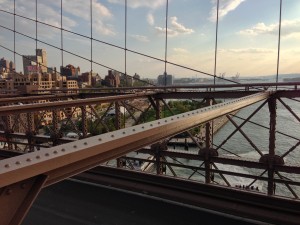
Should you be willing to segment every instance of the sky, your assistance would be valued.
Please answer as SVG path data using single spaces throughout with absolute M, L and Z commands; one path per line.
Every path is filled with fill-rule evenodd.
M 15 36 L 16 42 L 14 46 L 14 33 L 7 28 L 14 30 L 14 16 L 6 12 L 14 12 L 14 0 L 0 0 L 0 36 L 0 56 L 10 60 L 14 60 L 13 50 L 20 54 L 16 56 L 17 71 L 22 71 L 22 62 L 21 55 L 34 55 L 36 47 L 46 49 L 48 56 L 48 66 L 58 68 L 62 65 L 72 64 L 81 68 L 81 73 L 92 70 L 103 76 L 107 74 L 107 69 L 111 68 L 130 75 L 138 74 L 143 78 L 155 78 L 165 71 L 165 49 L 167 60 L 173 64 L 167 64 L 166 71 L 177 78 L 190 77 L 210 77 L 201 73 L 214 74 L 216 33 L 217 0 L 168 0 L 167 45 L 166 44 L 166 0 L 127 0 L 127 23 L 125 23 L 125 0 L 62 0 L 62 22 L 61 18 L 61 0 L 37 0 L 37 32 L 36 36 L 36 13 L 35 0 L 16 0 L 16 15 L 15 28 L 17 32 Z M 220 0 L 216 64 L 216 75 L 224 74 L 229 78 L 239 73 L 241 77 L 272 75 L 277 73 L 277 64 L 280 0 Z M 299 73 L 300 67 L 300 0 L 282 0 L 282 17 L 279 74 Z M 61 24 L 64 30 L 62 38 L 60 28 Z M 92 15 L 90 9 L 90 2 L 92 2 Z M 61 54 L 61 46 L 66 51 Z M 125 45 L 128 50 L 125 57 Z M 91 66 L 90 59 L 95 62 Z M 5 46 L 9 51 L 1 46 Z

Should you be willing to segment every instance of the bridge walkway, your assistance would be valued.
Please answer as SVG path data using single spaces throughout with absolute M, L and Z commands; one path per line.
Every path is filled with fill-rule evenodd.
M 72 180 L 66 180 L 43 189 L 36 201 L 29 212 L 22 225 L 42 224 L 45 225 L 56 225 L 60 224 L 67 225 L 112 225 L 165 225 L 169 224 L 176 225 L 207 225 L 228 225 L 243 224 L 247 225 L 260 224 L 265 224 L 258 222 L 249 220 L 195 207 L 192 208 L 185 205 L 166 201 L 146 195 L 104 187 L 104 186 L 80 182 Z

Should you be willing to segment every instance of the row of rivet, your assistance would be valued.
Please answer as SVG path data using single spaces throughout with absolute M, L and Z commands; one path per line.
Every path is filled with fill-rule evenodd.
M 4 167 L 6 168 L 10 168 L 10 164 L 5 164 Z M 21 162 L 20 161 L 16 161 L 15 164 L 17 165 L 21 165 Z M 31 162 L 32 160 L 31 158 L 27 158 L 26 160 L 27 162 Z M 58 152 L 59 151 L 55 150 L 54 149 L 53 154 L 58 154 Z M 45 153 L 45 156 L 48 157 L 51 155 L 49 153 Z M 39 155 L 38 155 L 34 158 L 39 159 L 42 157 Z M 63 149 L 61 149 L 62 152 L 66 152 L 65 151 L 64 147 Z
M 116 136 L 113 134 L 112 133 L 111 138 L 114 138 Z M 125 135 L 127 133 L 124 131 L 121 133 Z M 98 141 L 102 141 L 102 138 L 99 138 Z M 133 132 L 137 131 L 135 130 L 137 129 L 132 129 Z M 169 121 L 167 120 L 163 121 L 167 123 Z M 143 126 L 140 128 L 145 129 L 145 127 Z M 150 124 L 151 128 L 153 125 L 154 124 Z M 159 124 L 161 124 L 160 120 L 158 123 Z M 172 121 L 175 119 L 171 118 Z M 181 117 L 176 117 L 179 119 Z M 75 148 L 78 146 L 73 146 Z M 186 117 L 184 115 L 182 117 Z M 192 114 L 194 114 L 193 112 Z M 188 115 L 190 115 L 189 113 Z M 86 142 L 85 144 L 87 144 Z
M 225 105 L 229 104 L 233 102 L 237 102 L 247 98 L 249 97 L 243 97 L 245 98 L 235 100 L 233 101 L 224 103 L 223 105 Z M 15 165 L 20 165 L 21 163 L 20 161 L 16 161 Z M 8 168 L 11 166 L 8 164 L 7 164 L 3 167 Z M 49 153 L 45 153 L 46 158 L 47 157 L 51 155 Z M 204 110 L 200 110 L 200 112 L 205 111 L 208 109 L 206 108 L 202 109 Z M 58 151 L 55 150 L 53 153 L 54 154 L 58 154 Z M 31 159 L 29 158 L 25 161 L 30 162 L 31 162 Z M 36 159 L 40 159 L 40 158 L 39 154 L 37 157 L 36 155 Z M 220 107 L 213 105 L 215 106 L 211 106 L 211 108 Z M 65 152 L 65 149 L 61 149 L 62 152 Z M 76 144 L 75 146 L 74 144 L 73 148 L 77 148 Z M 84 145 L 87 145 L 87 142 L 84 142 Z M 102 141 L 102 139 L 100 138 L 97 140 Z M 177 116 L 177 120 L 178 119 L 181 117 Z M 151 128 L 153 125 L 154 124 L 150 124 Z M 146 128 L 143 125 L 142 129 Z M 112 139 L 114 136 L 115 135 L 111 135 Z M 186 114 L 189 116 L 190 116 L 190 113 Z M 184 113 L 182 116 L 183 117 L 185 117 Z M 125 130 L 123 133 L 124 134 L 126 134 Z M 168 120 L 165 120 L 165 122 L 168 122 Z M 131 130 L 134 131 L 135 131 L 135 129 Z M 199 113 L 199 111 L 196 112 Z M 194 114 L 194 112 L 191 113 Z M 173 120 L 173 118 L 170 119 Z M 157 123 L 160 124 L 160 122 Z

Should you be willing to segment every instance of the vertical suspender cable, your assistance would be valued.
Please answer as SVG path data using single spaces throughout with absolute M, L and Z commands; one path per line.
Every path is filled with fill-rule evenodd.
M 219 0 L 217 0 L 217 12 L 216 25 L 216 29 L 215 44 L 215 55 L 214 70 L 214 86 L 216 83 L 216 73 L 217 61 L 217 57 L 218 41 L 218 32 L 219 16 Z
M 14 0 L 14 66 L 16 67 L 16 0 Z M 16 70 L 16 69 L 15 67 L 15 72 Z
M 91 44 L 91 57 L 90 64 L 91 62 L 90 68 L 91 66 L 90 71 L 92 77 L 93 65 L 93 49 L 92 51 L 93 47 L 93 24 L 92 26 L 93 21 L 92 6 L 92 0 L 90 0 L 90 13 L 91 27 L 90 26 L 91 30 L 91 34 L 90 32 L 91 36 L 90 38 Z
M 166 19 L 165 23 L 166 21 L 165 28 L 166 26 L 165 35 L 165 64 L 164 77 L 164 82 L 166 87 L 167 85 L 167 55 L 168 39 L 168 0 L 166 2 Z
M 282 0 L 280 0 L 280 8 L 279 21 L 279 25 L 278 40 L 278 47 L 277 62 L 277 66 L 276 79 L 276 83 L 278 83 L 279 71 L 280 55 L 280 51 L 281 35 L 281 26 L 282 10 Z M 276 91 L 277 89 L 277 84 L 276 86 Z
M 64 0 L 61 0 L 61 13 L 60 17 L 61 21 L 60 20 L 61 24 L 60 30 L 61 32 L 61 66 L 63 69 L 64 63 L 63 48 L 63 15 L 62 17 L 63 11 L 63 3 L 62 1 Z
M 127 77 L 127 0 L 125 0 L 125 45 L 124 54 L 125 52 L 124 58 L 124 62 L 125 66 L 124 64 L 125 68 L 124 66 L 125 72 L 125 76 L 126 86 L 128 86 Z
M 37 52 L 38 54 L 37 48 L 38 50 L 38 27 L 37 12 L 38 12 L 37 7 L 37 0 L 35 2 L 35 7 L 36 21 L 35 19 L 36 27 L 36 40 L 35 38 L 36 46 L 36 69 L 38 73 L 39 71 L 40 66 L 38 60 L 38 56 Z

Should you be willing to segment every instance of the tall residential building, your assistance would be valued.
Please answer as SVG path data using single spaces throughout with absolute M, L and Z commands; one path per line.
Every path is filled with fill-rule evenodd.
M 131 87 L 133 86 L 133 81 L 134 83 L 133 77 L 132 77 L 128 75 L 126 75 L 122 73 L 120 77 L 120 81 L 123 87 L 124 86 Z
M 61 75 L 63 75 L 69 77 L 78 77 L 78 76 L 80 73 L 80 67 L 77 67 L 77 68 L 70 64 L 68 64 L 68 65 L 64 67 L 62 66 L 60 67 L 60 71 Z
M 5 58 L 1 58 L 0 61 L 0 75 L 2 72 L 7 73 L 11 72 L 15 70 L 15 66 L 13 62 L 11 61 L 6 60 Z
M 173 76 L 171 75 L 167 75 L 165 72 L 163 75 L 159 75 L 157 79 L 157 82 L 159 86 L 169 86 L 173 85 Z
M 118 87 L 120 84 L 120 73 L 118 71 L 110 70 L 109 69 L 108 73 L 107 77 L 106 75 L 104 81 L 106 85 L 114 87 Z
M 23 70 L 25 75 L 26 75 L 39 72 L 46 73 L 48 70 L 47 55 L 46 50 L 42 49 L 36 49 L 36 55 L 31 55 L 23 56 Z

